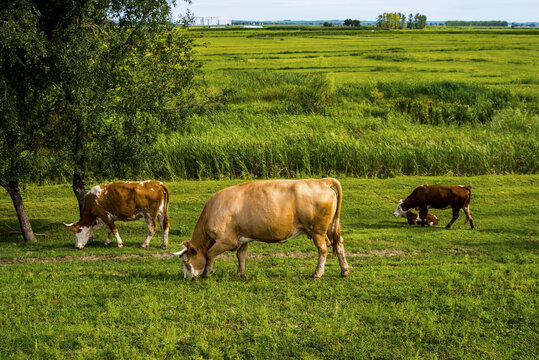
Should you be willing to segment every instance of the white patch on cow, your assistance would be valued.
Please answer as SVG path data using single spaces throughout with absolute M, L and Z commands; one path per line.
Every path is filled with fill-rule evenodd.
M 184 260 L 183 264 L 184 272 L 184 278 L 191 280 L 194 277 L 200 276 L 203 272 L 203 268 L 202 270 L 195 270 L 192 264 L 187 264 L 187 266 Z
M 165 201 L 164 199 L 161 203 L 160 208 L 159 206 L 159 211 L 158 213 L 159 215 L 164 214 L 165 208 Z
M 105 225 L 105 224 L 102 219 L 98 217 L 97 219 L 96 217 L 96 223 L 95 228 L 100 229 L 104 227 Z
M 118 219 L 117 217 L 108 211 L 106 211 L 106 214 L 108 218 L 110 221 L 114 221 Z
M 84 248 L 90 237 L 93 234 L 92 227 L 82 226 L 79 231 L 75 233 L 76 241 L 76 245 L 75 243 L 76 248 L 80 249 Z
M 433 222 L 429 222 L 429 226 L 432 226 L 433 224 Z
M 402 206 L 403 200 L 401 199 L 398 204 L 396 209 L 393 215 L 396 217 L 404 217 L 406 216 L 406 212 L 402 210 Z
M 89 192 L 89 193 L 94 195 L 99 198 L 100 195 L 102 191 L 102 188 L 99 186 L 94 186 Z
M 123 247 L 123 243 L 119 235 L 118 231 L 117 231 L 115 232 L 114 233 L 115 237 L 117 241 L 117 245 L 119 249 L 120 248 Z

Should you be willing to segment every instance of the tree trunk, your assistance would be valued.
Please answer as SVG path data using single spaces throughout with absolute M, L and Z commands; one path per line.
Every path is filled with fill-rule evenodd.
M 85 190 L 84 181 L 86 165 L 86 158 L 84 146 L 85 140 L 85 131 L 82 119 L 78 118 L 76 121 L 77 126 L 76 131 L 75 158 L 75 166 L 73 178 L 72 188 L 78 201 L 80 215 L 82 215 L 82 211 L 84 206 Z
M 25 241 L 31 243 L 36 243 L 37 240 L 33 232 L 32 227 L 24 207 L 23 201 L 17 181 L 13 181 L 6 183 L 0 180 L 0 185 L 8 192 L 11 198 L 14 205 L 19 222 L 22 234 Z

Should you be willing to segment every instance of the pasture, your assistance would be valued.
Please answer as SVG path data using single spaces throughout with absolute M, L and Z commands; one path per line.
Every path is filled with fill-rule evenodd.
M 370 176 L 381 177 L 404 175 L 468 175 L 519 173 L 536 173 L 539 138 L 537 56 L 539 49 L 539 38 L 536 31 L 485 30 L 471 31 L 406 31 L 400 32 L 332 31 L 320 30 L 308 31 L 252 30 L 220 30 L 192 31 L 200 37 L 197 48 L 203 67 L 208 95 L 206 107 L 194 113 L 178 126 L 177 130 L 156 143 L 151 160 L 122 167 L 111 166 L 100 172 L 102 165 L 98 160 L 95 167 L 98 175 L 140 177 L 144 173 L 147 177 L 211 179 L 262 177 L 298 177 L 326 175 Z
M 77 221 L 78 208 L 71 189 L 72 165 L 60 157 L 49 175 L 24 189 L 23 198 L 35 232 L 49 235 L 31 246 L 8 232 L 19 228 L 8 194 L 0 191 L 0 358 L 215 359 L 256 359 L 538 358 L 539 348 L 537 300 L 539 205 L 538 155 L 539 151 L 539 79 L 537 75 L 538 32 L 533 30 L 330 31 L 315 27 L 311 30 L 188 30 L 199 38 L 196 45 L 205 75 L 200 79 L 208 92 L 193 100 L 192 108 L 170 132 L 139 152 L 138 139 L 123 129 L 106 130 L 113 141 L 90 144 L 94 151 L 88 161 L 87 187 L 112 180 L 164 180 L 171 190 L 169 249 L 159 250 L 161 232 L 157 231 L 148 250 L 138 248 L 146 235 L 145 222 L 117 223 L 125 248 L 104 247 L 105 230 L 96 230 L 97 240 L 76 251 L 74 237 L 61 223 Z M 341 278 L 337 259 L 329 256 L 324 277 L 316 282 L 311 278 L 318 257 L 312 241 L 302 236 L 283 244 L 250 244 L 245 278 L 236 278 L 236 256 L 230 252 L 216 260 L 211 278 L 184 281 L 181 262 L 169 254 L 188 238 L 207 198 L 219 189 L 250 179 L 319 177 L 330 175 L 339 178 L 343 186 L 342 223 L 345 250 L 352 272 L 348 278 Z M 463 213 L 449 231 L 442 228 L 451 220 L 451 210 L 431 210 L 441 221 L 436 227 L 408 226 L 405 219 L 392 217 L 397 202 L 423 183 L 474 185 L 471 203 L 476 229 L 465 226 Z
M 235 277 L 236 261 L 233 252 L 217 258 L 212 277 L 185 282 L 180 260 L 169 255 L 177 243 L 187 240 L 206 199 L 215 191 L 243 180 L 169 182 L 171 230 L 169 250 L 160 250 L 159 231 L 147 251 L 138 248 L 146 233 L 144 222 L 117 223 L 125 248 L 103 245 L 105 230 L 96 230 L 97 240 L 82 250 L 74 250 L 74 237 L 60 222 L 76 220 L 77 208 L 69 185 L 29 186 L 24 193 L 27 208 L 36 232 L 49 234 L 34 245 L 25 244 L 16 236 L 5 235 L 9 229 L 18 227 L 7 194 L 0 193 L 0 332 L 0 358 L 306 358 L 532 358 L 538 356 L 537 309 L 539 178 L 535 175 L 473 176 L 469 177 L 399 177 L 384 179 L 340 178 L 343 188 L 342 229 L 348 261 L 353 270 L 348 278 L 341 278 L 337 258 L 328 257 L 325 274 L 319 282 L 310 279 L 317 262 L 316 248 L 304 235 L 283 244 L 251 243 L 245 279 Z M 464 225 L 463 214 L 449 231 L 442 228 L 451 218 L 451 210 L 432 210 L 441 219 L 439 227 L 408 226 L 405 219 L 392 217 L 398 199 L 407 196 L 416 185 L 425 183 L 474 184 L 471 206 L 477 229 Z

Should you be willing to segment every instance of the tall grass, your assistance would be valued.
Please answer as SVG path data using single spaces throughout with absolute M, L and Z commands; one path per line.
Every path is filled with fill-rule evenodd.
M 351 32 L 318 30 L 314 31 L 246 31 L 234 30 L 202 32 L 202 40 L 210 45 L 200 48 L 209 97 L 194 103 L 201 104 L 191 116 L 182 119 L 167 136 L 156 138 L 138 133 L 136 137 L 117 129 L 103 129 L 108 133 L 119 134 L 98 148 L 88 167 L 95 179 L 132 178 L 207 178 L 298 177 L 328 175 L 383 177 L 399 175 L 468 175 L 514 173 L 536 173 L 538 169 L 539 125 L 539 93 L 533 70 L 534 52 L 539 44 L 536 37 L 518 31 L 442 32 Z M 71 166 L 67 163 L 60 179 L 69 179 Z

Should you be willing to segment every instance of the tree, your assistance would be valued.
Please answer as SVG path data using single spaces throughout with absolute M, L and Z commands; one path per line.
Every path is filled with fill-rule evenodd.
M 417 13 L 415 15 L 411 14 L 409 14 L 409 16 L 407 24 L 407 28 L 412 29 L 421 29 L 425 28 L 427 20 L 427 16 Z
M 355 20 L 349 19 L 345 19 L 343 25 L 349 27 L 360 27 L 360 20 L 354 19 Z
M 73 189 L 82 210 L 85 192 L 84 183 L 88 158 L 95 148 L 90 147 L 100 135 L 99 126 L 112 121 L 120 128 L 125 129 L 132 125 L 133 118 L 148 123 L 152 120 L 147 116 L 135 115 L 158 109 L 162 112 L 172 113 L 167 104 L 182 103 L 182 90 L 189 89 L 197 68 L 193 60 L 191 42 L 169 23 L 170 5 L 166 0 L 145 1 L 141 0 L 77 1 L 28 1 L 8 0 L 0 5 L 0 87 L 3 98 L 0 104 L 0 184 L 11 194 L 26 242 L 35 240 L 20 197 L 20 183 L 35 180 L 58 163 L 58 159 L 64 159 L 63 165 L 69 162 L 74 164 Z
M 39 24 L 39 17 L 34 4 L 26 2 L 2 3 L 0 7 L 0 84 L 1 88 L 0 115 L 0 185 L 9 193 L 15 208 L 24 240 L 30 242 L 37 242 L 24 207 L 20 189 L 20 183 L 37 178 L 45 169 L 42 153 L 46 152 L 47 124 L 44 120 L 48 106 L 46 97 L 47 87 L 43 80 L 47 75 L 47 70 L 43 63 L 47 56 L 46 41 L 43 34 L 35 31 Z
M 331 23 L 326 21 L 326 22 L 323 23 L 323 26 L 326 27 L 331 27 L 334 25 Z
M 400 29 L 404 28 L 406 21 L 406 16 L 401 13 L 384 13 L 378 16 L 377 27 L 388 29 Z

